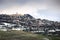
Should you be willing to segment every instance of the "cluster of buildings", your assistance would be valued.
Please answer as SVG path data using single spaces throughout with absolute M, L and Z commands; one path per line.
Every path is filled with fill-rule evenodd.
M 16 30 L 20 30 L 34 33 L 39 33 L 51 35 L 52 34 L 57 34 L 55 35 L 60 34 L 60 27 L 59 29 L 60 23 L 56 22 L 43 19 L 44 20 L 39 19 L 35 19 L 35 18 L 28 14 L 24 14 L 23 16 L 19 15 L 15 14 L 17 15 L 0 15 L 0 30 L 3 31 L 7 31 Z
M 55 35 L 53 34 L 58 35 L 60 34 L 60 29 L 57 28 L 53 29 L 48 28 L 43 26 L 39 27 L 35 25 L 32 25 L 32 27 L 24 26 L 15 24 L 5 23 L 0 23 L 0 31 L 13 31 L 11 30 L 21 31 L 19 30 L 23 31 L 35 33 L 42 34 Z
M 5 23 L 0 23 L 0 31 L 6 31 L 17 30 L 25 30 L 27 28 L 23 28 L 25 27 L 20 25 L 15 24 Z

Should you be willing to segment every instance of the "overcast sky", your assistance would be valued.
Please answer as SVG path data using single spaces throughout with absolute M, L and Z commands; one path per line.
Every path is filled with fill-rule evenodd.
M 17 11 L 19 14 L 29 14 L 36 18 L 46 19 L 56 21 L 60 21 L 60 0 L 0 0 L 0 14 L 3 14 L 1 13 L 6 14 L 16 14 Z

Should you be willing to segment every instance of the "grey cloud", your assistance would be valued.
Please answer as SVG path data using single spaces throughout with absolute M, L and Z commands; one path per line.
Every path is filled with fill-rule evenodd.
M 45 4 L 46 0 L 0 0 L 0 8 L 4 8 L 16 5 L 21 5 L 19 6 L 24 5 L 28 4 L 27 5 L 29 6 L 34 5 L 36 6 L 38 3 L 38 7 L 41 3 L 41 5 L 44 4 Z
M 46 1 L 44 0 L 0 0 L 0 3 L 3 3 L 1 4 L 6 3 L 13 3 L 14 4 L 15 3 L 24 4 L 28 2 L 28 3 L 32 2 L 35 3 L 33 2 L 38 3 L 44 3 Z
M 49 0 L 48 2 L 48 6 L 52 9 L 60 10 L 60 0 Z
M 34 5 L 36 6 L 47 5 L 49 9 L 53 9 L 60 10 L 60 0 L 0 0 L 0 8 L 5 8 L 16 5 L 25 6 L 23 5 L 33 6 L 31 5 L 35 6 Z

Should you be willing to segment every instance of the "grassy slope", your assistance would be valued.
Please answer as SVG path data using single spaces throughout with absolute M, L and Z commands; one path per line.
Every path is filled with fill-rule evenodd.
M 41 40 L 45 37 L 44 36 L 36 34 L 29 33 L 21 31 L 14 31 L 6 32 L 0 31 L 0 40 Z
M 49 36 L 47 37 L 51 40 L 60 40 L 60 36 L 56 36 L 52 35 L 53 36 Z

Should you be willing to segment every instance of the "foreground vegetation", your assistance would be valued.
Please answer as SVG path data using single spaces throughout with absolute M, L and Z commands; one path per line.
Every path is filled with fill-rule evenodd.
M 56 36 L 52 35 L 53 36 L 49 36 L 47 37 L 51 40 L 60 40 L 60 36 Z
M 40 34 L 34 34 L 29 32 L 17 31 L 9 31 L 3 32 L 5 31 L 0 31 L 0 40 L 44 40 L 44 38 L 47 38 L 51 40 L 60 40 L 60 37 L 56 36 L 55 36 L 51 35 L 53 36 L 48 36 Z
M 0 40 L 43 40 L 44 37 L 45 39 L 45 37 L 41 35 L 35 34 L 29 32 L 27 33 L 28 32 L 18 31 L 10 31 L 6 32 L 0 31 Z

